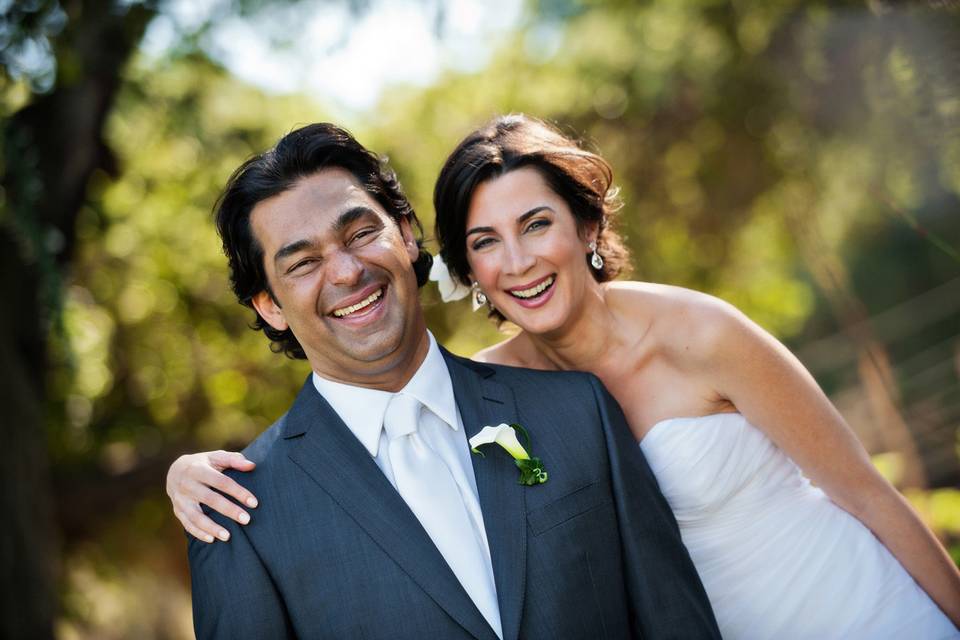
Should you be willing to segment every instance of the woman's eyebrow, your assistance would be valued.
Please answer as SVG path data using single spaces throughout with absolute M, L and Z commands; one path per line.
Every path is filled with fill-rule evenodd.
M 517 223 L 521 224 L 531 217 L 542 211 L 547 210 L 552 211 L 551 207 L 544 205 L 539 205 L 529 210 L 517 217 Z M 493 227 L 485 226 L 481 226 L 477 227 L 473 227 L 466 232 L 465 236 L 468 237 L 472 234 L 490 232 L 494 231 Z

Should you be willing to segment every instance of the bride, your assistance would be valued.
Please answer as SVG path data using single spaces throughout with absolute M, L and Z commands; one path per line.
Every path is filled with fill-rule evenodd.
M 509 320 L 522 331 L 474 356 L 480 361 L 542 369 L 577 369 L 596 373 L 620 404 L 674 512 L 725 638 L 960 638 L 960 572 L 900 494 L 876 472 L 862 446 L 803 366 L 785 347 L 730 305 L 702 293 L 672 286 L 614 280 L 628 257 L 610 222 L 618 206 L 609 164 L 543 122 L 521 115 L 499 117 L 466 137 L 447 159 L 436 184 L 437 235 L 449 279 L 440 286 L 446 298 L 466 292 L 498 322 Z M 192 534 L 210 542 L 226 533 L 200 512 L 199 501 L 243 523 L 250 515 L 207 487 L 212 486 L 252 507 L 256 498 L 218 471 L 253 468 L 238 453 L 212 452 L 180 457 L 169 470 L 167 487 L 179 519 Z

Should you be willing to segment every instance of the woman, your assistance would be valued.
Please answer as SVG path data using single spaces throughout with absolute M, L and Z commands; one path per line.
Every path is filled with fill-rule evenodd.
M 523 116 L 506 116 L 472 133 L 454 150 L 439 176 L 434 195 L 441 254 L 454 281 L 470 287 L 476 304 L 486 305 L 497 322 L 508 319 L 522 330 L 515 336 L 476 355 L 477 360 L 543 369 L 576 369 L 594 372 L 618 400 L 676 515 L 725 637 L 943 638 L 960 636 L 960 572 L 901 496 L 874 470 L 864 449 L 802 365 L 779 343 L 734 308 L 710 296 L 681 288 L 637 282 L 612 282 L 628 256 L 609 225 L 618 205 L 608 164 L 542 122 Z M 202 485 L 213 485 L 245 502 L 250 496 L 216 470 L 242 464 L 237 455 L 220 453 L 180 458 L 171 469 L 167 488 L 187 530 L 211 540 L 218 528 L 197 518 L 197 499 L 243 522 L 237 508 Z

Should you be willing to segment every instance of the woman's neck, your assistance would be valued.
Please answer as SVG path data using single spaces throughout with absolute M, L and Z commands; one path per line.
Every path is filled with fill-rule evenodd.
M 577 312 L 563 326 L 552 332 L 541 334 L 525 333 L 527 338 L 540 355 L 557 369 L 591 371 L 596 373 L 602 369 L 612 354 L 617 353 L 625 341 L 617 316 L 608 304 L 608 292 L 601 283 L 592 283 L 588 289 Z

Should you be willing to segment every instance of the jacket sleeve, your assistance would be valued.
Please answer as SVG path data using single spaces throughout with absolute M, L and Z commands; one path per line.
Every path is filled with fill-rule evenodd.
M 627 424 L 621 408 L 597 378 L 591 375 L 590 379 L 601 416 L 610 463 L 611 483 L 619 526 L 632 620 L 637 635 L 646 638 L 720 638 L 720 633 L 710 605 L 697 572 L 681 539 L 678 525 L 668 503 L 660 491 L 657 482 Z
M 215 514 L 207 513 L 230 532 L 230 542 L 205 543 L 188 534 L 188 552 L 191 574 L 194 627 L 197 640 L 216 639 L 295 638 L 282 597 L 263 563 L 242 528 L 232 521 Z

